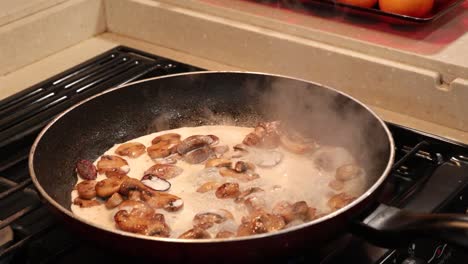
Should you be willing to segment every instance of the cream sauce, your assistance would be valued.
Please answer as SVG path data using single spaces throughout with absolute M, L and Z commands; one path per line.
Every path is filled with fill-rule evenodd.
M 206 193 L 199 193 L 195 191 L 199 186 L 208 181 L 227 182 L 239 182 L 241 191 L 251 187 L 260 187 L 266 191 L 260 194 L 271 209 L 277 202 L 286 200 L 292 203 L 299 201 L 306 201 L 309 206 L 317 208 L 318 212 L 323 213 L 329 212 L 327 205 L 328 199 L 337 192 L 329 188 L 328 184 L 334 177 L 336 167 L 355 161 L 349 152 L 343 148 L 333 147 L 323 147 L 311 155 L 297 155 L 280 147 L 276 149 L 284 154 L 281 163 L 271 168 L 262 168 L 257 166 L 256 171 L 261 178 L 248 182 L 241 182 L 234 179 L 220 176 L 215 168 L 205 169 L 203 164 L 192 165 L 180 160 L 175 164 L 183 169 L 183 174 L 169 180 L 171 187 L 168 192 L 182 198 L 185 206 L 177 212 L 156 211 L 165 215 L 166 221 L 171 228 L 171 237 L 176 237 L 193 227 L 192 220 L 197 213 L 212 211 L 218 209 L 226 209 L 234 215 L 234 222 L 228 221 L 220 225 L 216 225 L 208 230 L 214 235 L 221 229 L 235 232 L 242 218 L 247 212 L 244 205 L 234 203 L 233 199 L 217 199 L 213 190 Z M 159 135 L 167 133 L 179 133 L 183 139 L 192 135 L 204 135 L 213 134 L 219 137 L 220 141 L 218 145 L 229 145 L 231 151 L 234 145 L 241 143 L 248 133 L 252 132 L 252 128 L 229 126 L 202 126 L 198 127 L 187 127 L 153 133 L 128 141 L 142 143 L 147 147 L 151 146 L 151 140 Z M 113 217 L 118 209 L 109 210 L 103 205 L 87 208 L 81 208 L 75 204 L 71 206 L 72 212 L 79 217 L 87 220 L 107 229 L 116 229 Z M 134 178 L 141 179 L 145 171 L 155 163 L 146 153 L 137 158 L 122 157 L 128 162 L 130 169 L 127 175 Z M 346 183 L 343 191 L 357 197 L 365 191 L 366 183 L 365 174 Z M 333 158 L 328 171 L 318 169 L 314 161 L 322 151 L 329 152 Z M 124 142 L 115 145 L 104 153 L 104 155 L 116 155 L 115 150 Z M 97 177 L 97 182 L 107 177 L 103 174 Z M 75 190 L 71 192 L 72 200 L 78 195 Z M 246 156 L 241 160 L 249 160 L 253 157 Z M 78 182 L 83 181 L 78 175 Z

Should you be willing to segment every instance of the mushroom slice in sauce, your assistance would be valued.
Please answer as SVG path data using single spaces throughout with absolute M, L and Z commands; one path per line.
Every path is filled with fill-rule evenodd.
M 170 229 L 165 222 L 164 215 L 156 213 L 153 209 L 141 202 L 131 201 L 134 203 L 130 203 L 124 204 L 128 201 L 126 201 L 119 206 L 119 211 L 114 215 L 114 219 L 118 228 L 125 231 L 135 233 L 152 236 L 169 237 L 170 233 Z
M 201 163 L 214 156 L 214 153 L 212 149 L 208 146 L 203 146 L 203 147 L 195 149 L 187 153 L 183 156 L 184 161 L 191 164 L 196 164 Z
M 142 200 L 146 202 L 149 205 L 154 208 L 161 208 L 169 212 L 174 212 L 179 210 L 183 207 L 184 203 L 182 199 L 177 196 L 171 194 L 152 191 L 143 191 L 142 194 Z
M 83 160 L 79 160 L 76 164 L 76 171 L 80 177 L 86 180 L 92 180 L 96 179 L 97 175 L 97 170 L 93 163 L 90 161 L 82 159 Z
M 281 146 L 282 146 L 287 150 L 293 153 L 299 154 L 303 154 L 312 150 L 314 146 L 313 144 L 309 144 L 302 141 L 304 140 L 297 139 L 295 140 L 290 137 L 287 135 L 281 135 L 279 139 L 280 139 Z
M 124 200 L 122 196 L 118 193 L 117 192 L 113 194 L 106 200 L 105 207 L 108 209 L 112 209 L 116 207 L 121 204 Z
M 221 223 L 227 220 L 227 218 L 217 213 L 209 212 L 205 212 L 207 213 L 200 213 L 194 216 L 193 223 L 194 227 L 197 227 L 203 229 L 207 229 L 213 226 L 213 225 Z
M 126 180 L 124 178 L 120 179 L 115 177 L 113 178 L 108 178 L 98 182 L 97 183 L 95 187 L 96 192 L 97 196 L 104 198 L 108 197 L 117 192 L 118 192 L 121 187 L 122 183 Z
M 224 168 L 220 168 L 219 171 L 220 175 L 224 177 L 228 177 L 240 180 L 241 181 L 251 181 L 259 178 L 260 177 L 257 173 L 251 172 L 238 172 L 232 169 L 222 167 Z
M 209 191 L 214 190 L 221 186 L 221 183 L 211 181 L 203 184 L 199 187 L 198 187 L 196 191 L 200 193 L 204 193 Z
M 171 143 L 168 141 L 166 140 L 162 140 L 164 141 L 160 141 L 157 143 L 152 145 L 147 148 L 147 152 L 151 159 L 159 159 L 169 157 L 167 156 L 171 155 Z
M 76 185 L 76 189 L 78 193 L 78 196 L 83 199 L 88 199 L 88 200 L 96 197 L 96 192 L 95 187 L 97 182 L 94 180 L 84 180 Z
M 216 140 L 220 140 L 211 136 L 213 135 L 207 135 L 209 136 L 203 135 L 195 135 L 189 137 L 185 139 L 179 144 L 178 143 L 177 149 L 176 149 L 179 154 L 183 155 L 189 152 L 202 147 L 212 145 L 215 141 Z
M 329 200 L 327 204 L 329 208 L 333 210 L 337 210 L 345 206 L 353 201 L 356 197 L 354 197 L 346 193 L 342 192 L 331 197 Z
M 342 181 L 348 181 L 357 177 L 361 174 L 361 168 L 353 164 L 347 164 L 337 168 L 335 176 L 336 179 Z
M 215 193 L 216 197 L 220 199 L 236 198 L 236 197 L 240 195 L 239 184 L 237 183 L 225 183 L 218 187 Z
M 249 221 L 242 223 L 239 227 L 237 231 L 237 236 L 246 236 L 256 234 L 271 232 L 283 229 L 286 224 L 284 220 L 281 216 L 277 215 L 266 213 L 254 217 Z
M 244 202 L 246 198 L 252 194 L 259 192 L 263 192 L 264 190 L 262 188 L 256 187 L 251 187 L 241 192 L 240 194 L 235 200 L 236 203 Z
M 177 166 L 169 164 L 155 164 L 145 171 L 145 175 L 151 174 L 163 179 L 170 179 L 175 177 L 179 175 L 183 172 L 183 169 Z
M 208 232 L 203 229 L 199 228 L 194 228 L 185 232 L 179 236 L 179 238 L 186 239 L 207 239 L 211 238 L 211 236 Z
M 307 221 L 309 218 L 309 207 L 305 201 L 302 201 L 291 204 L 287 202 L 284 201 L 279 203 L 273 208 L 272 213 L 277 215 L 281 215 L 284 219 L 286 223 L 293 222 L 291 221 L 298 220 Z
M 103 155 L 97 163 L 97 169 L 100 174 L 110 171 L 113 172 L 120 172 L 123 174 L 128 173 L 130 169 L 126 160 L 118 156 L 112 155 Z
M 153 190 L 158 191 L 166 191 L 170 189 L 171 185 L 168 181 L 162 178 L 157 177 L 156 175 L 148 174 L 142 178 L 141 182 L 146 186 Z
M 152 144 L 156 144 L 162 141 L 165 141 L 172 145 L 179 144 L 181 141 L 181 137 L 179 134 L 175 133 L 168 133 L 161 135 L 154 138 L 151 142 Z
M 73 204 L 80 206 L 81 208 L 85 208 L 92 207 L 100 205 L 100 203 L 96 200 L 91 200 L 83 199 L 79 197 L 76 197 L 73 202 Z
M 254 171 L 255 169 L 255 165 L 252 163 L 244 161 L 238 161 L 235 163 L 234 170 L 237 172 L 244 172 L 249 171 L 247 170 Z
M 131 158 L 136 158 L 140 156 L 144 153 L 145 153 L 146 148 L 143 144 L 136 142 L 130 142 L 122 144 L 115 150 L 115 154 L 122 156 L 127 156 Z
M 216 156 L 218 158 L 222 157 L 225 153 L 229 151 L 229 146 L 225 145 L 221 145 L 223 146 L 216 146 L 212 147 L 212 149 Z
M 228 159 L 220 158 L 213 158 L 215 159 L 210 159 L 206 161 L 205 166 L 205 168 L 214 167 L 231 167 L 232 163 L 232 161 Z
M 339 191 L 344 189 L 344 182 L 339 180 L 333 179 L 335 180 L 331 180 L 328 185 L 330 188 L 336 191 Z

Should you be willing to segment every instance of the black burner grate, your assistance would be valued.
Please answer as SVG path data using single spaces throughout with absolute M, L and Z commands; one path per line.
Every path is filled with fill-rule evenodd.
M 5 245 L 0 245 L 0 263 L 17 250 L 25 250 L 25 246 L 36 238 L 58 232 L 65 238 L 67 233 L 54 223 L 47 210 L 43 207 L 39 197 L 32 187 L 28 171 L 27 159 L 29 151 L 33 141 L 41 129 L 52 119 L 61 112 L 84 99 L 107 89 L 149 76 L 153 77 L 184 72 L 198 71 L 202 69 L 122 46 L 119 46 L 53 77 L 5 99 L 0 102 L 0 208 L 5 208 L 0 211 L 0 229 L 5 227 L 13 229 L 14 239 Z M 76 239 L 66 239 L 57 243 L 64 248 L 49 252 L 42 249 L 36 252 L 44 252 L 43 256 L 44 262 L 75 243 L 65 243 Z M 16 254 L 13 262 L 30 262 L 26 259 L 18 258 L 20 254 Z

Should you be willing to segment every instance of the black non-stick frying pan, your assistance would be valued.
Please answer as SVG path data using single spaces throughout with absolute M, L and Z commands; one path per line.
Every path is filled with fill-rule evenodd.
M 394 245 L 409 237 L 420 236 L 438 237 L 460 245 L 468 246 L 468 219 L 460 215 L 417 215 L 376 204 L 376 199 L 393 163 L 394 151 L 393 139 L 384 122 L 363 104 L 345 94 L 320 85 L 296 79 L 266 74 L 231 72 L 202 72 L 174 75 L 146 80 L 130 84 L 104 92 L 74 106 L 53 120 L 41 133 L 34 144 L 30 154 L 30 172 L 35 185 L 54 211 L 76 230 L 101 244 L 134 254 L 157 257 L 174 261 L 188 261 L 214 259 L 219 261 L 260 257 L 267 255 L 286 254 L 298 249 L 319 247 L 348 229 L 374 242 Z M 319 219 L 277 232 L 224 240 L 214 239 L 196 240 L 150 237 L 120 231 L 103 229 L 84 219 L 76 217 L 70 210 L 70 193 L 76 182 L 74 167 L 77 160 L 82 159 L 94 160 L 114 144 L 157 131 L 185 126 L 195 126 L 225 122 L 241 126 L 254 126 L 259 121 L 278 119 L 324 144 L 347 147 L 367 171 L 368 182 L 367 191 L 347 206 Z M 373 227 L 359 220 L 368 215 L 375 221 Z

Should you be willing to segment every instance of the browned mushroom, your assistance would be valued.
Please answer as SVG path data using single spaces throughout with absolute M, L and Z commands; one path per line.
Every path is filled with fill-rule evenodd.
M 280 216 L 267 213 L 264 213 L 254 217 L 248 221 L 242 223 L 239 227 L 237 231 L 237 236 L 245 236 L 249 235 L 265 233 L 280 230 L 284 228 L 286 224 L 283 218 Z
M 161 135 L 154 138 L 151 143 L 154 144 L 156 144 L 162 141 L 167 141 L 169 144 L 174 145 L 179 144 L 180 142 L 181 137 L 179 134 L 175 133 L 167 133 L 162 135 Z
M 255 165 L 252 163 L 244 161 L 237 161 L 234 167 L 234 170 L 237 172 L 244 172 L 249 171 L 247 170 L 254 171 L 255 169 Z
M 121 144 L 115 151 L 116 154 L 122 156 L 127 156 L 131 158 L 136 158 L 140 156 L 144 153 L 145 153 L 146 148 L 143 144 L 136 142 L 126 142 L 128 143 Z
M 285 201 L 279 203 L 273 208 L 272 213 L 283 217 L 286 223 L 288 223 L 295 220 L 300 220 L 305 221 L 309 219 L 309 207 L 305 201 L 302 201 L 291 204 Z
M 213 225 L 221 223 L 227 220 L 227 218 L 222 215 L 217 213 L 208 212 L 206 213 L 200 213 L 196 215 L 195 216 L 193 220 L 194 227 L 200 228 L 203 229 L 207 229 L 213 226 Z
M 232 232 L 225 230 L 223 230 L 221 231 L 216 234 L 216 238 L 228 238 L 235 237 L 235 234 Z
M 97 163 L 97 169 L 100 174 L 110 171 L 115 172 L 120 172 L 123 174 L 127 173 L 130 169 L 126 160 L 118 156 L 112 155 L 103 155 Z
M 196 191 L 200 193 L 204 193 L 209 191 L 214 190 L 221 186 L 221 183 L 210 181 L 205 183 L 198 188 L 197 189 Z
M 260 177 L 257 173 L 251 172 L 238 172 L 232 169 L 222 167 L 224 168 L 220 168 L 219 171 L 220 175 L 224 177 L 228 177 L 240 180 L 241 181 L 251 181 L 259 178 Z
M 156 213 L 152 209 L 140 202 L 133 202 L 137 203 L 132 206 L 128 205 L 124 205 L 131 208 L 126 208 L 119 211 L 114 215 L 114 219 L 118 228 L 125 231 L 135 233 L 146 235 L 164 237 L 169 237 L 170 233 L 170 228 L 165 222 L 164 215 Z M 118 208 L 124 207 L 123 206 L 123 202 Z
M 213 151 L 208 145 L 192 150 L 184 155 L 183 158 L 187 163 L 194 164 L 202 163 L 211 157 L 214 157 L 215 155 Z
M 78 196 L 83 199 L 88 199 L 88 200 L 93 198 L 96 197 L 96 193 L 95 186 L 97 182 L 94 180 L 84 180 L 76 185 L 76 189 L 78 193 Z
M 356 198 L 346 193 L 342 192 L 331 197 L 328 202 L 327 204 L 329 208 L 330 208 L 333 210 L 337 210 L 343 207 L 352 202 L 352 201 Z
M 77 205 L 81 207 L 82 208 L 87 208 L 97 206 L 101 204 L 96 200 L 91 200 L 83 199 L 79 197 L 76 197 L 73 202 L 74 205 Z
M 171 145 L 170 141 L 164 140 L 162 141 L 157 142 L 159 143 L 154 144 L 147 148 L 147 152 L 151 159 L 159 159 L 169 157 L 167 156 L 171 155 Z
M 183 207 L 184 203 L 182 199 L 177 196 L 170 194 L 151 191 L 143 191 L 142 194 L 142 200 L 146 202 L 149 205 L 154 208 L 160 208 L 165 210 L 169 212 L 174 212 L 179 210 Z
M 104 198 L 108 197 L 115 193 L 116 192 L 118 192 L 122 184 L 125 180 L 124 178 L 120 179 L 115 177 L 113 178 L 108 178 L 98 182 L 95 187 L 96 192 L 97 196 Z
M 105 204 L 105 207 L 108 209 L 112 209 L 116 207 L 122 203 L 124 201 L 122 196 L 118 193 L 115 193 L 109 197 Z
M 241 192 L 239 196 L 235 199 L 235 202 L 238 203 L 244 202 L 246 198 L 252 194 L 259 192 L 265 191 L 261 188 L 257 187 L 251 187 Z
M 237 183 L 225 183 L 218 187 L 215 193 L 216 197 L 220 199 L 236 198 L 236 197 L 240 195 L 239 184 Z
M 187 138 L 182 141 L 177 147 L 177 152 L 182 155 L 184 155 L 191 151 L 205 146 L 209 146 L 219 139 L 212 137 L 212 135 L 204 136 L 206 135 L 195 135 Z
M 194 228 L 185 232 L 179 236 L 179 238 L 186 239 L 207 239 L 211 238 L 211 236 L 208 232 L 203 229 L 199 228 Z
M 361 168 L 353 164 L 347 164 L 337 168 L 335 176 L 336 179 L 342 181 L 347 181 L 353 179 L 357 177 L 361 174 Z
M 143 173 L 146 175 L 151 174 L 163 179 L 170 179 L 175 177 L 179 175 L 183 172 L 183 169 L 177 166 L 169 164 L 155 164 L 148 169 Z
M 92 180 L 96 179 L 97 175 L 97 170 L 93 163 L 90 161 L 82 159 L 83 160 L 79 160 L 76 164 L 76 171 L 80 177 L 86 180 Z
M 331 189 L 338 191 L 342 190 L 344 188 L 344 184 L 343 181 L 337 180 L 331 180 L 328 185 Z
M 205 168 L 212 167 L 231 167 L 232 163 L 231 160 L 222 158 L 215 158 L 207 160 L 205 164 Z

